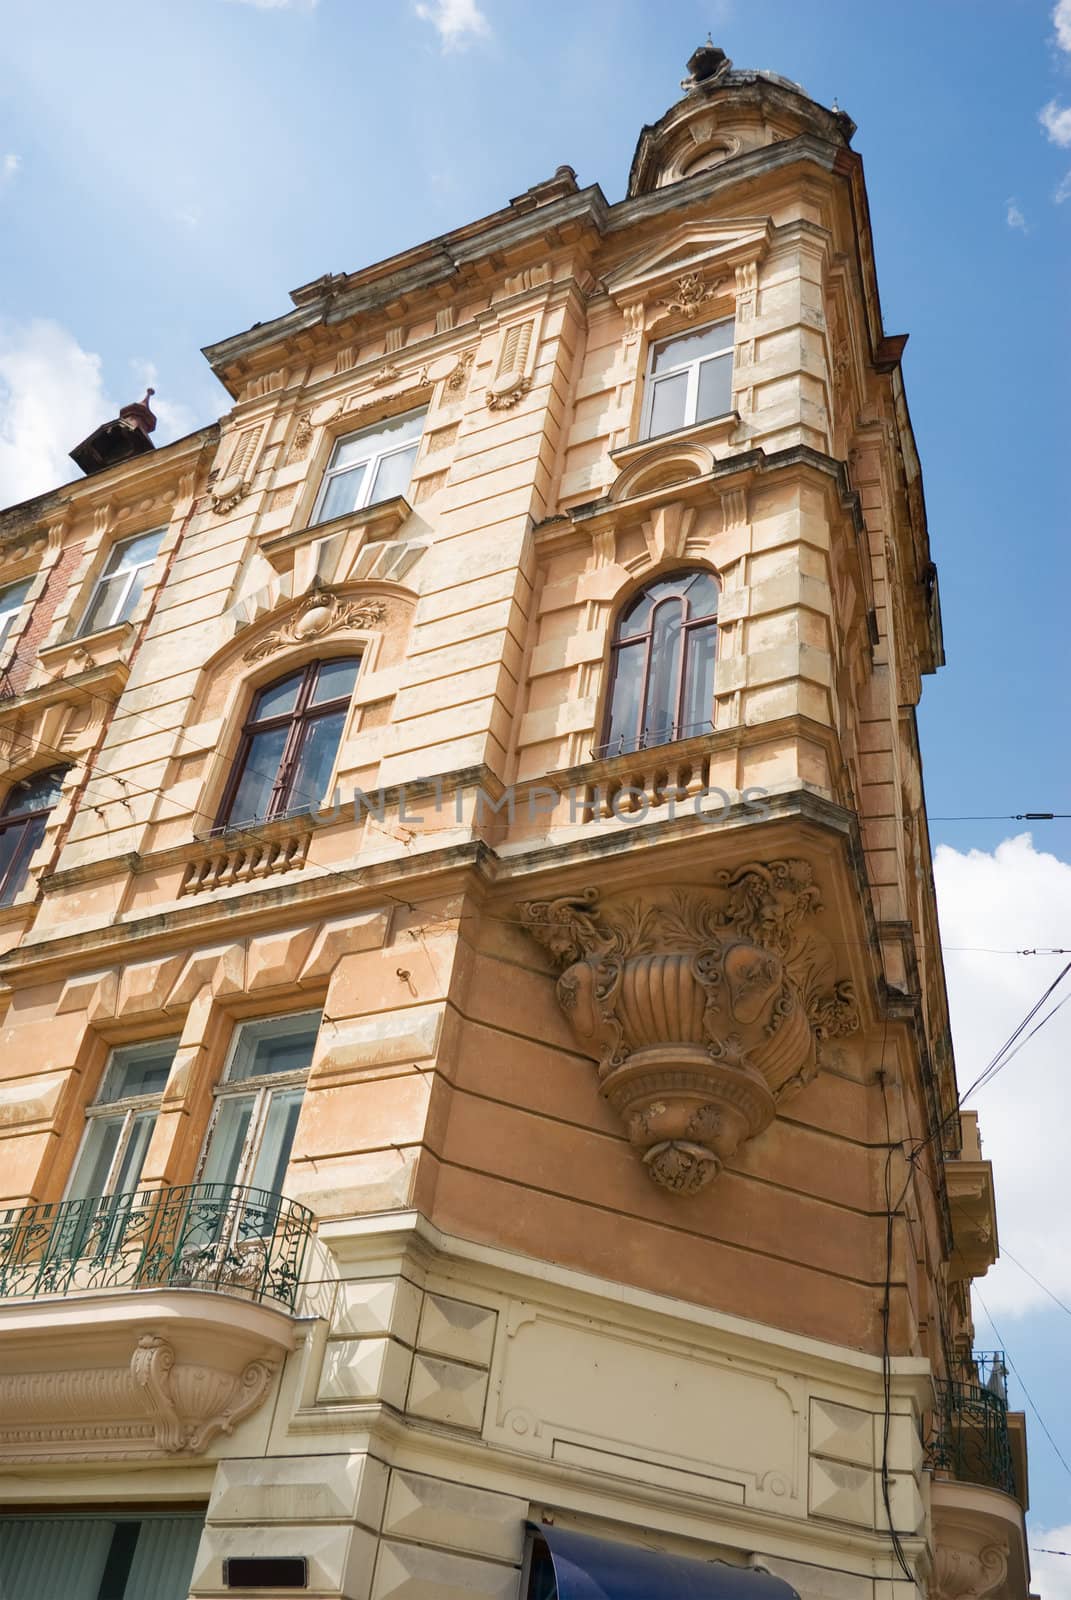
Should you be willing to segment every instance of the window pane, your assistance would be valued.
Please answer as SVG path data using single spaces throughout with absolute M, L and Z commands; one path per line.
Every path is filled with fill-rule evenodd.
M 28 578 L 8 585 L 0 589 L 0 621 L 6 614 L 17 612 L 23 604 L 31 586 L 32 579 Z
M 649 432 L 651 437 L 680 429 L 685 424 L 688 377 L 685 372 L 675 376 L 658 380 L 653 387 Z
M 319 807 L 324 798 L 333 768 L 348 710 L 343 709 L 314 719 L 306 725 L 283 803 L 283 810 L 291 811 L 312 806 Z
M 648 693 L 644 710 L 643 731 L 646 741 L 651 744 L 665 743 L 674 736 L 677 717 L 677 699 L 679 679 L 682 607 L 679 601 L 666 601 L 659 605 L 654 616 Z
M 129 574 L 120 573 L 99 581 L 78 631 L 81 636 L 110 627 L 117 619 L 124 592 L 129 581 Z
M 723 357 L 705 362 L 700 366 L 696 422 L 723 415 L 732 409 L 731 385 L 732 375 L 732 363 L 730 358 Z
M 374 503 L 402 495 L 408 489 L 419 445 L 415 443 L 407 449 L 397 451 L 380 461 L 368 503 Z
M 732 319 L 667 341 L 656 349 L 652 367 L 652 373 L 662 373 L 716 352 L 732 348 L 734 332 L 734 324 Z
M 274 717 L 291 714 L 295 707 L 304 675 L 302 670 L 284 679 L 278 680 L 261 691 L 255 701 L 250 718 L 250 722 L 260 722 Z
M 112 1052 L 96 1104 L 108 1104 L 123 1099 L 163 1092 L 178 1043 L 176 1037 L 144 1044 L 116 1049 Z
M 234 1184 L 245 1139 L 247 1134 L 254 1101 L 253 1095 L 220 1099 L 218 1106 L 218 1114 L 212 1132 L 203 1171 L 203 1182 L 219 1184 L 229 1187 Z
M 118 1169 L 112 1191 L 118 1194 L 134 1191 L 138 1188 L 145 1159 L 157 1117 L 156 1111 L 146 1111 L 133 1118 L 131 1132 Z
M 115 546 L 104 570 L 109 575 L 116 572 L 127 572 L 140 565 L 151 563 L 157 555 L 165 529 L 159 529 L 122 542 Z
M 103 1195 L 107 1178 L 117 1147 L 124 1119 L 121 1113 L 113 1117 L 98 1117 L 90 1119 L 82 1149 L 70 1184 L 68 1199 L 75 1200 Z
M 249 1187 L 281 1193 L 282 1182 L 289 1160 L 304 1093 L 302 1087 L 272 1094 L 267 1116 L 249 1180 Z
M 0 905 L 6 905 L 12 902 L 25 884 L 31 858 L 43 839 L 47 820 L 46 816 L 37 816 L 21 824 L 14 824 L 0 832 Z
M 705 616 L 715 616 L 717 611 L 719 592 L 717 582 L 711 573 L 697 571 L 689 576 L 683 586 L 683 593 L 687 596 L 690 622 Z
M 353 689 L 359 665 L 359 657 L 352 657 L 322 663 L 319 668 L 312 698 L 312 704 L 321 704 L 336 699 L 349 698 Z
M 613 683 L 611 711 L 607 731 L 607 754 L 614 754 L 619 748 L 629 750 L 635 748 L 638 732 L 642 679 L 646 654 L 646 642 L 620 647 L 615 653 L 615 670 Z
M 329 471 L 369 460 L 372 456 L 397 447 L 412 439 L 419 439 L 423 426 L 425 411 L 421 410 L 390 418 L 339 440 L 335 445 L 329 465 Z
M 144 566 L 135 571 L 130 581 L 130 586 L 122 597 L 118 612 L 114 619 L 115 624 L 129 620 L 141 599 L 147 574 L 149 570 L 148 566 Z
M 329 481 L 327 489 L 317 515 L 316 521 L 326 521 L 354 510 L 359 502 L 362 482 L 367 469 L 363 464 L 350 470 L 336 474 Z
M 9 585 L 0 591 L 0 648 L 4 644 L 12 628 L 29 591 L 32 580 L 28 579 L 21 582 Z
M 322 1014 L 317 1011 L 280 1016 L 242 1024 L 238 1031 L 234 1050 L 226 1076 L 229 1082 L 246 1080 L 250 1078 L 308 1069 L 311 1062 Z
M 2 813 L 5 818 L 52 807 L 60 795 L 63 780 L 69 768 L 61 768 L 35 774 L 12 785 L 5 802 Z
M 690 631 L 687 639 L 681 737 L 687 737 L 710 731 L 713 717 L 713 689 L 717 626 L 713 623 Z
M 267 815 L 290 726 L 285 726 L 254 734 L 251 738 L 240 781 L 226 819 L 226 824 L 241 825 L 264 819 Z
M 648 632 L 653 602 L 651 589 L 643 589 L 622 614 L 618 622 L 617 633 L 618 638 L 623 639 Z

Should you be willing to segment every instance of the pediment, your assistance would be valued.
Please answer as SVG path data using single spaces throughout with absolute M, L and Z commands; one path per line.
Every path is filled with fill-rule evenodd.
M 682 224 L 671 235 L 633 255 L 605 278 L 606 289 L 616 301 L 643 297 L 648 290 L 663 286 L 686 274 L 726 271 L 746 261 L 757 261 L 766 253 L 774 226 L 768 218 Z

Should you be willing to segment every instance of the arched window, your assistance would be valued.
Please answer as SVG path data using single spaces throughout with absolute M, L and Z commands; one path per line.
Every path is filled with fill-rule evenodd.
M 40 844 L 45 832 L 48 817 L 58 798 L 67 768 L 61 767 L 37 773 L 14 784 L 9 791 L 0 814 L 0 905 L 9 905 L 25 884 L 30 860 Z
M 243 729 L 241 742 L 217 821 L 216 827 L 243 826 L 321 805 L 338 750 L 360 661 L 353 656 L 312 662 L 259 690 Z
M 602 755 L 624 753 L 701 734 L 712 729 L 714 666 L 716 649 L 718 585 L 711 572 L 688 568 L 654 580 L 633 597 L 618 618 L 612 649 L 609 706 Z

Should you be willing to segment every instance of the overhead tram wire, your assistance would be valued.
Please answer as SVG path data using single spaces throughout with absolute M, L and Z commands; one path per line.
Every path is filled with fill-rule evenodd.
M 1003 1338 L 979 1290 L 972 1286 L 972 1294 L 976 1296 L 992 1328 L 1009 1368 L 1016 1378 L 1030 1407 L 1042 1430 L 1067 1474 L 1071 1478 L 1071 1465 L 1060 1449 L 1047 1425 L 1013 1361 Z

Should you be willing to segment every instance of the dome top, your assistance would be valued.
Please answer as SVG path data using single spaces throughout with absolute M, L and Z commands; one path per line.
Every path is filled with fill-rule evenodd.
M 735 68 L 731 58 L 708 37 L 691 55 L 681 87 L 685 94 L 655 124 L 643 128 L 633 161 L 628 190 L 630 196 L 650 192 L 717 165 L 747 151 L 808 132 L 838 143 L 848 143 L 856 126 L 844 112 L 825 108 L 809 97 L 801 84 L 769 70 Z

